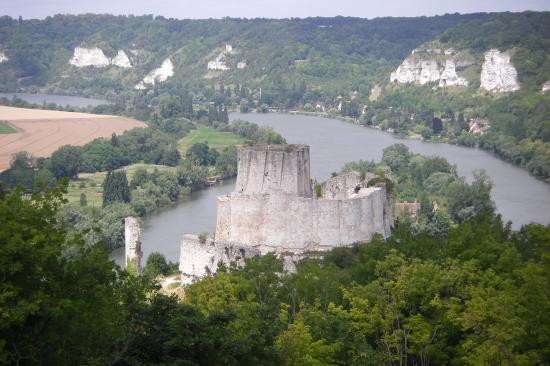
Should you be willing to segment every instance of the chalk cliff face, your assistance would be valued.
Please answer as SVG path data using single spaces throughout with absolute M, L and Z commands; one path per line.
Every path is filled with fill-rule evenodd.
M 519 90 L 520 88 L 517 78 L 517 72 L 510 60 L 510 55 L 505 52 L 501 52 L 496 49 L 491 49 L 485 53 L 485 62 L 483 63 L 481 75 L 481 88 L 493 92 L 509 92 Z
M 100 48 L 86 48 L 76 47 L 73 56 L 69 62 L 71 64 L 77 67 L 94 67 L 103 68 L 112 65 L 124 68 L 131 68 L 132 66 L 128 57 L 123 50 L 119 50 L 117 54 L 113 59 L 109 59 Z
M 126 54 L 123 50 L 119 50 L 116 56 L 111 60 L 111 64 L 117 66 L 124 68 L 131 68 L 132 66 L 128 57 Z
M 542 92 L 546 92 L 546 91 L 550 90 L 550 81 L 546 81 L 543 85 L 542 88 Z
M 0 52 L 0 63 L 5 62 L 7 62 L 9 60 L 5 53 L 4 52 Z
M 89 49 L 85 48 L 77 47 L 74 50 L 74 54 L 69 63 L 77 67 L 85 67 L 89 66 L 98 67 L 106 67 L 110 65 L 110 60 L 105 55 L 102 50 L 98 48 L 93 48 Z
M 422 85 L 433 82 L 439 82 L 439 87 L 454 86 L 467 86 L 468 82 L 466 79 L 458 76 L 456 70 L 456 64 L 452 56 L 454 49 L 448 49 L 444 51 L 444 56 L 441 56 L 441 49 L 429 49 L 425 50 L 413 50 L 412 54 L 404 60 L 402 64 L 395 71 L 390 74 L 390 82 L 407 83 L 416 83 Z M 442 57 L 446 57 L 444 67 L 440 60 Z
M 453 59 L 447 59 L 445 65 L 444 71 L 442 72 L 441 77 L 439 83 L 439 87 L 452 86 L 468 86 L 468 81 L 464 78 L 457 75 L 456 71 L 456 67 L 455 63 Z
M 156 82 L 160 83 L 165 81 L 174 74 L 173 65 L 170 59 L 165 59 L 160 67 L 153 70 L 146 75 L 141 82 L 138 83 L 135 87 L 135 89 L 141 90 L 145 89 L 149 86 L 153 86 Z

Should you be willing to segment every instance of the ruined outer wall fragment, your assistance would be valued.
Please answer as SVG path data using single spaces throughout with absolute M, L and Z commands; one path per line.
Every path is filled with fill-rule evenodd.
M 209 237 L 203 242 L 195 235 L 184 235 L 180 247 L 180 260 L 179 269 L 182 274 L 181 278 L 182 284 L 189 284 L 194 280 L 216 272 L 220 262 L 228 266 L 234 263 L 241 266 L 244 265 L 244 259 L 260 255 L 259 251 L 253 247 L 237 243 L 220 240 L 215 240 Z
M 125 220 L 125 265 L 135 268 L 137 272 L 141 272 L 141 261 L 143 254 L 141 250 L 140 233 L 140 229 L 138 219 L 134 217 L 126 217 Z

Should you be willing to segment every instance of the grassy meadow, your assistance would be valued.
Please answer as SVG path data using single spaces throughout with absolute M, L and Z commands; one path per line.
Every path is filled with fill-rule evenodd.
M 76 206 L 80 206 L 80 194 L 85 192 L 88 206 L 102 207 L 102 199 L 103 189 L 102 185 L 107 172 L 97 172 L 95 173 L 80 173 L 77 179 L 71 180 L 69 183 L 68 192 L 65 196 L 69 203 Z M 145 168 L 150 173 L 157 169 L 160 171 L 175 171 L 176 167 L 171 167 L 160 165 L 138 163 L 119 169 L 125 171 L 127 175 L 129 184 L 134 173 L 138 168 Z
M 218 149 L 219 150 L 231 145 L 236 145 L 244 143 L 245 139 L 231 132 L 223 132 L 207 126 L 201 126 L 187 134 L 183 139 L 179 140 L 178 147 L 182 154 L 193 144 L 197 143 L 208 142 L 209 147 Z

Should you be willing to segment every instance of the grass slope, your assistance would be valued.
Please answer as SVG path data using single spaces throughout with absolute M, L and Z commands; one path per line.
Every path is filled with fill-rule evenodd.
M 245 140 L 241 137 L 231 132 L 222 132 L 210 127 L 204 126 L 199 126 L 198 128 L 192 131 L 178 142 L 178 147 L 181 153 L 184 153 L 192 144 L 198 143 L 207 142 L 210 147 L 220 149 L 232 145 L 242 144 Z

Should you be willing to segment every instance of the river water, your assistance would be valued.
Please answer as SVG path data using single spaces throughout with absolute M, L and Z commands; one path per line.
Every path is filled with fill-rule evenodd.
M 494 184 L 492 197 L 504 220 L 512 220 L 515 230 L 524 224 L 535 222 L 545 224 L 550 223 L 550 185 L 534 178 L 526 171 L 503 161 L 484 151 L 441 143 L 433 143 L 416 140 L 400 139 L 388 133 L 337 120 L 310 116 L 274 114 L 249 114 L 231 113 L 230 120 L 241 119 L 256 123 L 262 126 L 270 126 L 286 138 L 288 143 L 302 143 L 311 145 L 311 176 L 320 180 L 326 180 L 332 172 L 339 171 L 346 162 L 362 159 L 380 161 L 384 147 L 397 143 L 404 143 L 413 152 L 425 155 L 440 155 L 457 166 L 458 174 L 471 181 L 473 170 L 485 169 Z M 224 184 L 194 193 L 177 204 L 145 219 L 142 229 L 142 248 L 145 260 L 152 251 L 162 252 L 169 260 L 179 261 L 179 243 L 183 234 L 190 233 L 214 232 L 216 223 L 216 197 L 234 190 L 234 180 L 227 180 Z M 119 263 L 123 263 L 123 250 L 112 253 Z
M 78 108 L 94 107 L 100 105 L 111 104 L 111 102 L 104 100 L 80 97 L 59 95 L 42 94 L 20 93 L 10 93 L 0 92 L 0 98 L 6 98 L 10 100 L 15 96 L 29 103 L 41 105 L 44 103 L 54 103 L 63 107 L 67 106 Z

